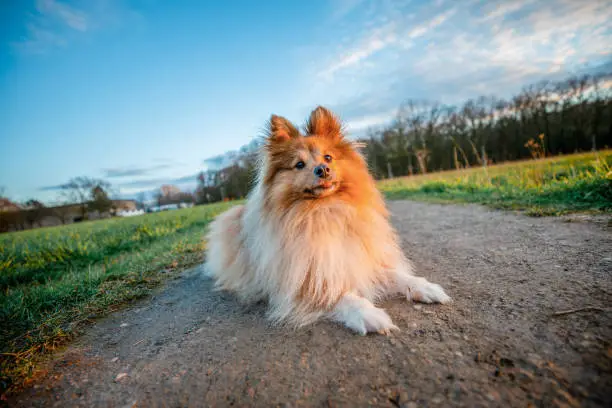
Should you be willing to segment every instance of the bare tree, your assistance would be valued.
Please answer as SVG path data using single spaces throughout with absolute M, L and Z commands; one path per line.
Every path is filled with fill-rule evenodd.
M 106 192 L 111 189 L 111 184 L 101 179 L 97 179 L 81 176 L 82 177 L 77 177 L 70 180 L 65 184 L 61 186 L 62 191 L 62 195 L 67 203 L 78 204 L 80 207 L 83 219 L 87 218 L 88 205 L 90 201 L 94 199 L 94 189 L 97 187 Z
M 91 210 L 97 211 L 100 216 L 105 213 L 109 212 L 112 207 L 112 202 L 108 195 L 107 191 L 99 184 L 96 184 L 91 190 L 91 200 L 88 205 L 88 208 Z

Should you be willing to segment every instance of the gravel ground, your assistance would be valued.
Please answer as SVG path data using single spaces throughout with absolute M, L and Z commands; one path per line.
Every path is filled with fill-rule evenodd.
M 609 217 L 534 218 L 472 206 L 437 205 L 398 201 L 389 203 L 405 249 L 422 275 L 443 286 L 455 301 L 450 305 L 416 305 L 397 298 L 383 304 L 402 331 L 391 336 L 358 336 L 333 323 L 321 323 L 299 331 L 269 327 L 263 318 L 263 305 L 242 309 L 230 295 L 214 292 L 197 269 L 189 271 L 152 297 L 99 321 L 48 364 L 40 380 L 9 401 L 9 406 L 159 407 L 240 406 L 384 406 L 388 407 L 479 406 L 612 406 L 612 236 Z M 598 307 L 561 315 L 555 313 L 588 306 Z

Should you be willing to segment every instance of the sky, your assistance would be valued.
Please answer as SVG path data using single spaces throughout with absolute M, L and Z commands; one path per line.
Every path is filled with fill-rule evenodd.
M 35 198 L 51 204 L 58 196 L 58 187 L 76 175 L 107 179 L 123 198 L 170 183 L 186 189 L 195 187 L 195 175 L 228 157 L 225 153 L 238 150 L 260 136 L 272 112 L 301 124 L 316 105 L 325 105 L 338 113 L 347 125 L 350 137 L 360 136 L 371 126 L 383 125 L 392 118 L 401 102 L 409 98 L 434 100 L 451 105 L 479 95 L 507 96 L 534 82 L 612 66 L 612 2 L 605 0 L 497 0 L 372 1 L 364 0 L 258 1 L 64 0 L 12 0 L 0 2 L 0 186 L 14 202 Z

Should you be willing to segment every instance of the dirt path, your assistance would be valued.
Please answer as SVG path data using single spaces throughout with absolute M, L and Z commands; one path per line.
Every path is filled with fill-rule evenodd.
M 402 331 L 392 336 L 357 336 L 336 325 L 324 323 L 296 332 L 268 327 L 263 318 L 263 307 L 242 310 L 230 296 L 210 291 L 210 283 L 192 270 L 155 297 L 97 323 L 51 366 L 46 380 L 8 402 L 12 406 L 154 407 L 243 406 L 470 406 L 612 406 L 612 233 L 607 223 L 568 222 L 558 218 L 531 218 L 469 206 L 443 206 L 393 201 L 394 222 L 401 233 L 406 251 L 413 259 L 421 274 L 443 285 L 455 300 L 451 306 L 411 305 L 400 299 L 390 300 L 384 305 Z M 589 305 L 607 308 L 551 317 L 555 312 Z

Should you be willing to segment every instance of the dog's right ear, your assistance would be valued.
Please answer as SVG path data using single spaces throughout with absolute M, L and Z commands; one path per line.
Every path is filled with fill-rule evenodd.
M 273 142 L 283 142 L 300 136 L 299 130 L 289 121 L 285 118 L 277 115 L 272 115 L 269 122 L 268 131 L 268 139 Z
M 322 106 L 318 106 L 315 110 L 313 110 L 306 124 L 306 132 L 310 135 L 318 135 L 336 140 L 340 140 L 343 136 L 342 130 L 342 124 L 336 115 L 326 108 Z

